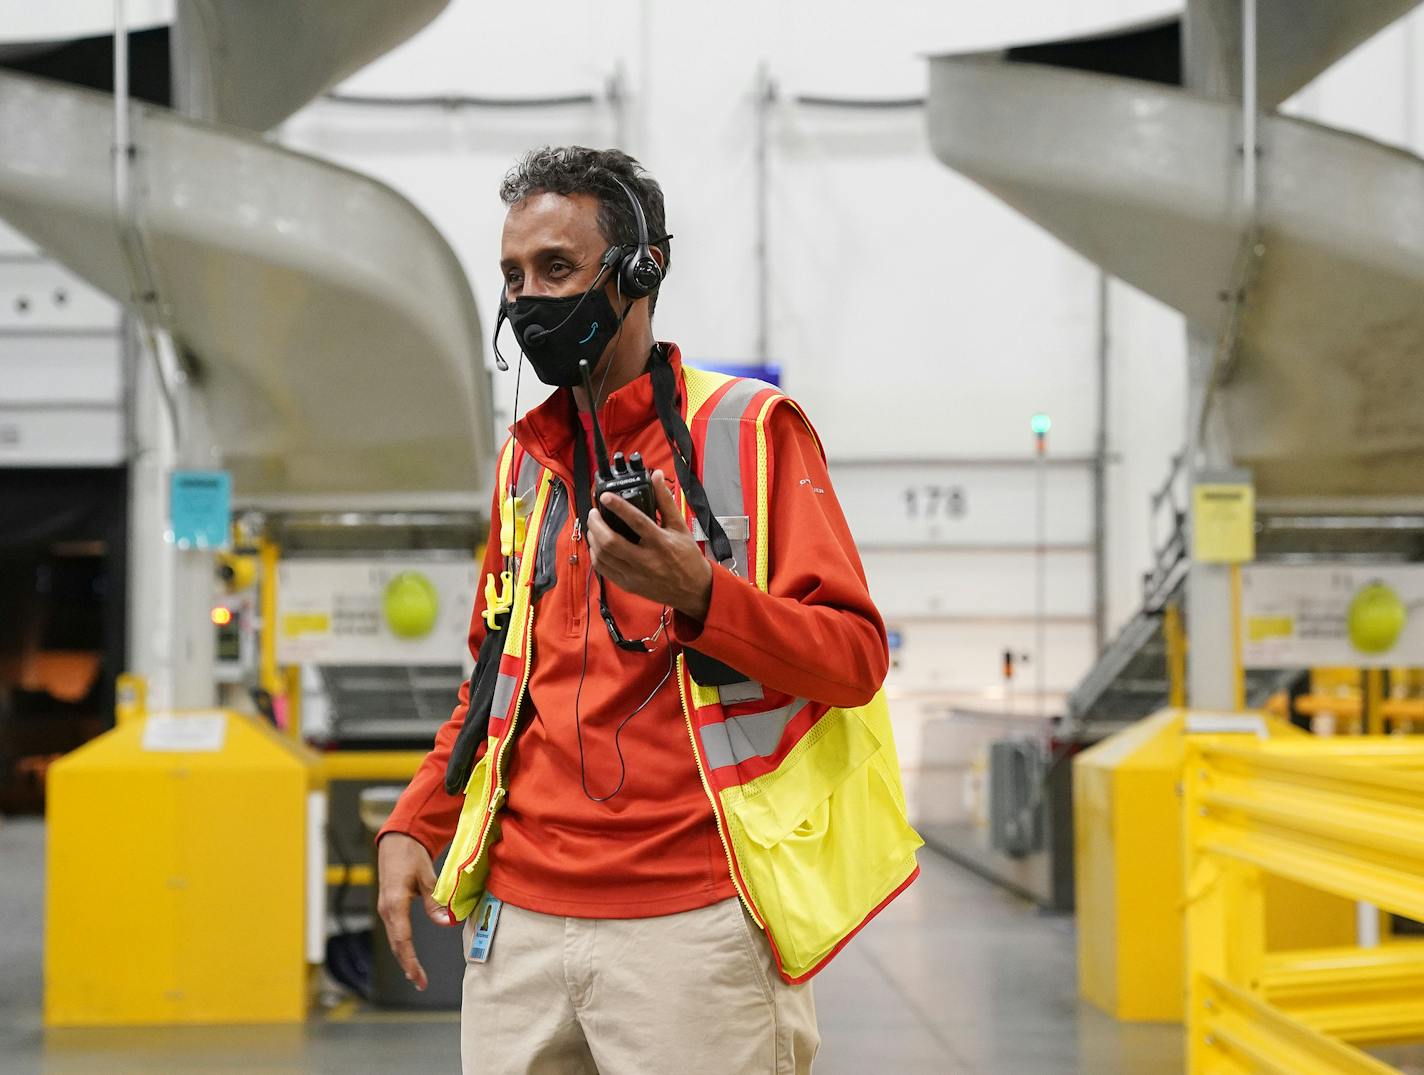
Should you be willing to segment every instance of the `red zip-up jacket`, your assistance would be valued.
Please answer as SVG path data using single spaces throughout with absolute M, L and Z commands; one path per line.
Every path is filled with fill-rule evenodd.
M 490 891 L 510 903 L 545 913 L 592 917 L 643 917 L 693 909 L 732 895 L 734 891 L 686 732 L 670 661 L 677 645 L 691 645 L 773 689 L 838 706 L 864 705 L 883 682 L 888 662 L 884 626 L 870 599 L 860 561 L 812 432 L 792 408 L 776 408 L 769 422 L 770 591 L 764 593 L 715 564 L 708 615 L 700 625 L 676 614 L 653 654 L 632 654 L 614 648 L 597 610 L 598 582 L 589 580 L 587 547 L 574 527 L 572 506 L 563 516 L 554 551 L 555 583 L 535 603 L 533 664 L 517 742 L 507 761 L 509 794 L 501 815 L 501 840 L 491 849 Z M 435 855 L 452 839 L 462 799 L 444 793 L 443 778 L 449 751 L 466 714 L 468 686 L 381 833 L 407 832 Z M 646 374 L 608 396 L 599 416 L 611 451 L 640 451 L 650 467 L 674 474 L 669 448 L 653 407 L 650 379 Z M 515 427 L 518 443 L 555 474 L 565 496 L 572 487 L 572 427 L 567 390 L 559 390 Z M 608 603 L 626 638 L 653 634 L 662 610 L 651 602 L 608 585 Z M 476 653 L 485 633 L 482 591 L 471 620 L 470 647 Z M 497 541 L 491 541 L 482 571 L 502 568 Z M 680 354 L 672 346 L 671 362 L 680 371 Z

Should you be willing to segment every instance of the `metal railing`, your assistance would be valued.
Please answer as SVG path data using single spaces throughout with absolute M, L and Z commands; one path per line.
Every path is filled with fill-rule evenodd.
M 1409 918 L 1424 921 L 1424 741 L 1394 737 L 1250 740 L 1212 736 L 1189 742 L 1185 773 L 1188 1075 L 1222 1072 L 1277 1072 L 1281 1075 L 1380 1075 L 1397 1070 L 1359 1050 L 1358 1044 L 1424 1039 L 1424 941 L 1391 938 L 1378 946 L 1266 952 L 1264 874 L 1270 874 Z
M 1188 503 L 1190 494 L 1187 452 L 1185 448 L 1172 458 L 1168 473 L 1161 486 L 1151 493 L 1148 521 L 1153 561 L 1143 580 L 1143 594 L 1144 608 L 1154 613 L 1162 607 L 1180 583 L 1188 561 Z M 1161 519 L 1166 514 L 1165 535 L 1161 531 Z

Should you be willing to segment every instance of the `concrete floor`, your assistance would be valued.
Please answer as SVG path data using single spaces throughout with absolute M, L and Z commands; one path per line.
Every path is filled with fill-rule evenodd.
M 816 1065 L 817 1075 L 1170 1075 L 1182 1071 L 1180 1030 L 1171 1026 L 1121 1026 L 1076 999 L 1072 920 L 1047 916 L 925 849 L 920 879 L 815 980 L 823 1046 Z M 306 1027 L 62 1032 L 45 1034 L 40 1024 L 43 862 L 43 826 L 35 821 L 10 819 L 0 825 L 0 1070 L 7 1075 L 123 1075 L 158 1072 L 260 1072 L 266 1075 L 413 1071 L 458 1072 L 457 1015 L 358 1013 L 344 1021 L 312 1021 Z

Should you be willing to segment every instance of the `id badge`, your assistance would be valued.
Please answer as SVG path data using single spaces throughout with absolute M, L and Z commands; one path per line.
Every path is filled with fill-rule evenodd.
M 486 892 L 476 910 L 475 927 L 468 958 L 474 962 L 482 963 L 487 960 L 502 906 L 502 901 Z

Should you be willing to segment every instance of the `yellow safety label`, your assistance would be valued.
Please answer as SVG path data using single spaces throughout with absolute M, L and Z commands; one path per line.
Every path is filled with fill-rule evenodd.
M 331 616 L 324 612 L 302 612 L 300 613 L 287 613 L 282 620 L 282 632 L 286 637 L 291 638 L 307 635 L 329 634 L 331 630 Z
M 1247 619 L 1247 635 L 1250 642 L 1260 642 L 1275 638 L 1289 638 L 1295 635 L 1295 622 L 1292 616 L 1252 616 Z
M 1254 488 L 1249 484 L 1226 484 L 1199 484 L 1194 486 L 1192 523 L 1193 545 L 1193 560 L 1208 563 L 1244 563 L 1255 559 L 1255 529 Z

